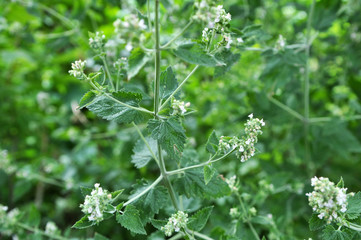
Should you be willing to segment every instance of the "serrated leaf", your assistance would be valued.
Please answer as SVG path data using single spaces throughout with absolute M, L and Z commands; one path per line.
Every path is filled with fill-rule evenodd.
M 91 188 L 80 186 L 80 189 L 83 196 L 84 197 L 87 195 L 91 195 L 92 188 Z
M 201 231 L 207 223 L 208 219 L 210 216 L 213 209 L 213 206 L 208 206 L 210 207 L 206 207 L 196 212 L 195 214 L 191 216 L 187 225 L 188 228 L 195 231 Z
M 161 230 L 161 227 L 165 226 L 167 224 L 167 220 L 162 220 L 152 219 L 151 222 L 152 225 L 159 230 Z
M 209 153 L 214 154 L 218 151 L 218 148 L 219 140 L 217 136 L 215 131 L 213 130 L 207 141 L 206 145 L 206 149 Z
M 180 154 L 183 150 L 186 139 L 185 131 L 183 127 L 179 121 L 174 117 L 165 120 L 161 120 L 153 119 L 148 122 L 148 129 L 151 133 L 151 135 L 155 140 L 159 140 L 161 145 L 166 152 L 173 158 L 178 158 Z
M 318 217 L 317 214 L 313 214 L 309 221 L 309 227 L 311 231 L 315 231 L 323 228 L 326 224 L 326 222 Z
M 85 216 L 83 217 L 72 226 L 72 228 L 80 229 L 84 229 L 95 225 L 97 223 L 94 221 L 89 221 L 88 216 Z
M 88 109 L 93 112 L 100 117 L 107 120 L 113 120 L 119 123 L 130 123 L 134 121 L 136 123 L 143 121 L 144 117 L 140 111 L 127 107 L 113 100 L 109 97 L 103 94 L 97 96 L 92 103 L 87 106 Z M 121 90 L 123 91 L 114 92 L 111 96 L 117 100 L 123 103 L 130 105 L 134 107 L 139 107 L 139 103 L 142 99 L 142 95 L 138 93 L 135 93 Z
M 174 73 L 171 67 L 169 67 L 165 70 L 167 71 L 162 72 L 160 76 L 160 97 L 165 100 L 166 99 L 171 95 L 178 86 L 178 83 Z M 177 93 L 178 95 L 180 94 L 178 93 Z
M 223 51 L 216 54 L 215 57 L 219 61 L 223 62 L 226 64 L 222 66 L 217 66 L 214 71 L 214 77 L 217 78 L 223 75 L 230 70 L 233 65 L 240 59 L 240 54 L 233 54 L 230 50 L 226 49 L 223 50 Z
M 210 164 L 204 166 L 204 180 L 206 185 L 208 184 L 211 179 L 212 179 L 216 172 L 216 169 Z
M 153 157 L 151 153 L 146 145 L 142 139 L 139 139 L 135 145 L 133 149 L 134 155 L 133 153 L 131 162 L 138 168 L 140 168 L 146 166 Z M 146 139 L 153 153 L 157 156 L 158 152 L 157 146 L 157 142 L 154 138 L 149 137 L 144 138 Z
M 336 230 L 332 225 L 328 225 L 328 227 L 327 225 L 323 231 L 322 238 L 322 239 L 327 240 L 351 240 L 353 236 L 353 234 L 350 229 L 345 228 L 341 231 L 342 230 Z
M 173 51 L 176 56 L 189 63 L 203 66 L 212 67 L 225 65 L 226 64 L 218 60 L 212 55 L 208 53 L 206 53 L 202 46 L 198 44 L 192 43 L 188 43 L 186 44 L 180 45 L 178 48 Z
M 230 190 L 227 184 L 220 177 L 215 175 L 209 182 L 206 186 L 204 181 L 204 177 L 202 169 L 191 169 L 186 171 L 183 177 L 176 180 L 175 185 L 177 187 L 178 191 L 185 195 L 189 198 L 192 196 L 210 199 L 221 197 L 229 194 Z
M 128 61 L 128 67 L 127 72 L 128 80 L 129 80 L 138 74 L 138 73 L 145 64 L 149 61 L 150 57 L 140 48 L 136 48 L 132 50 Z
M 94 240 L 108 240 L 110 239 L 98 233 L 95 233 Z
M 81 109 L 85 107 L 89 104 L 96 98 L 96 94 L 92 91 L 88 91 L 88 92 L 84 94 L 79 103 L 79 109 Z
M 123 214 L 118 213 L 117 211 L 116 218 L 117 222 L 119 223 L 124 227 L 134 233 L 146 235 L 146 232 L 139 216 L 139 211 L 132 205 L 127 205 Z
M 169 199 L 167 189 L 163 186 L 156 186 L 151 189 L 141 197 L 137 199 L 134 203 L 134 205 L 143 210 L 146 212 L 157 213 L 158 213 L 160 208 L 161 210 L 166 204 Z M 132 187 L 135 189 L 135 190 L 129 198 L 132 198 L 136 196 L 142 192 L 151 185 L 145 181 L 141 181 Z
M 348 202 L 347 209 L 346 213 L 348 218 L 351 219 L 355 219 L 360 216 L 361 210 L 361 192 L 359 192 L 353 196 L 350 197 L 347 202 Z

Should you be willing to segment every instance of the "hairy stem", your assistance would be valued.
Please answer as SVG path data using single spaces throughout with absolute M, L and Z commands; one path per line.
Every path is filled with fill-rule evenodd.
M 109 70 L 107 62 L 105 56 L 101 56 L 101 59 L 105 68 L 107 76 L 108 76 L 110 84 L 113 90 L 115 90 L 114 84 Z
M 34 228 L 25 224 L 21 223 L 16 223 L 17 226 L 31 232 L 40 234 L 51 239 L 62 240 L 68 240 L 68 238 L 63 238 L 65 237 L 50 234 L 46 233 L 46 232 L 36 228 Z
M 361 227 L 360 225 L 349 222 L 347 222 L 347 223 L 342 226 L 344 226 L 356 231 L 361 232 Z

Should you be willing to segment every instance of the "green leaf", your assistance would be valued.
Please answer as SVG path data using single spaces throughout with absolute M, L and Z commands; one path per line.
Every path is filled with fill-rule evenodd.
M 195 214 L 191 216 L 187 225 L 188 228 L 195 231 L 201 231 L 207 223 L 208 219 L 210 216 L 213 209 L 213 206 L 208 206 L 210 207 L 206 207 L 196 212 Z
M 204 180 L 206 185 L 208 184 L 211 179 L 212 179 L 216 172 L 216 169 L 211 165 L 213 164 L 209 164 L 204 166 Z
M 140 168 L 146 166 L 153 157 L 151 153 L 146 145 L 142 139 L 139 139 L 135 145 L 133 149 L 134 155 L 133 153 L 131 162 L 138 168 Z M 158 152 L 157 147 L 157 141 L 150 137 L 145 138 L 149 145 L 153 153 L 157 156 Z
M 265 226 L 269 225 L 268 226 L 272 225 L 272 219 L 268 218 L 270 217 L 264 216 L 257 216 L 253 217 L 251 221 L 254 223 L 262 225 L 267 225 Z
M 160 76 L 160 97 L 165 100 L 166 99 L 171 95 L 178 86 L 178 83 L 174 73 L 171 67 L 169 67 L 165 70 L 167 71 L 162 72 Z M 175 95 L 179 95 L 179 91 L 178 93 Z
M 315 231 L 323 228 L 326 224 L 326 222 L 318 217 L 317 214 L 313 214 L 309 221 L 309 227 L 311 231 Z
M 162 220 L 152 219 L 151 222 L 152 225 L 159 230 L 161 230 L 161 227 L 165 226 L 167 224 L 167 220 Z
M 169 201 L 167 189 L 163 186 L 156 186 L 151 189 L 141 197 L 134 202 L 134 205 L 143 210 L 146 212 L 157 213 L 159 212 L 159 209 L 161 209 L 166 206 L 168 199 Z M 142 192 L 152 184 L 148 183 L 144 180 L 143 180 L 134 185 L 133 187 L 135 190 L 129 198 L 132 198 L 136 196 Z
M 210 199 L 221 197 L 229 194 L 230 190 L 227 184 L 222 180 L 220 176 L 215 176 L 211 179 L 207 185 L 206 185 L 204 181 L 204 177 L 202 169 L 196 168 L 198 169 L 191 169 L 186 171 L 183 177 L 176 180 L 175 185 L 180 193 L 185 194 L 189 198 L 192 196 L 203 198 Z
M 217 78 L 223 75 L 230 70 L 233 65 L 240 59 L 240 54 L 233 54 L 230 50 L 226 49 L 223 50 L 223 51 L 216 54 L 215 57 L 220 61 L 225 63 L 225 65 L 221 66 L 217 66 L 214 71 L 214 77 Z
M 123 189 L 119 190 L 116 191 L 112 192 L 111 193 L 112 199 L 112 203 L 116 201 L 117 199 L 118 201 L 118 199 L 123 192 L 125 190 Z
M 89 222 L 88 217 L 87 215 L 83 217 L 72 226 L 72 228 L 81 229 L 87 228 L 95 225 L 97 223 L 94 221 L 90 221 Z
M 348 218 L 351 219 L 355 219 L 360 216 L 361 210 L 361 192 L 359 192 L 353 196 L 349 197 L 348 202 L 347 209 L 346 213 Z
M 342 230 L 337 230 L 331 225 L 329 225 L 323 230 L 322 239 L 327 240 L 351 240 L 353 236 L 353 235 L 352 231 L 346 228 L 345 228 L 341 231 Z
M 139 211 L 132 205 L 127 205 L 123 214 L 118 213 L 117 211 L 116 218 L 117 222 L 121 224 L 124 227 L 134 233 L 147 235 L 139 216 Z
M 108 240 L 110 239 L 98 233 L 95 233 L 94 240 Z
M 128 80 L 129 80 L 135 76 L 136 75 L 137 75 L 141 68 L 149 61 L 150 57 L 146 54 L 145 54 L 141 48 L 136 48 L 134 49 L 133 49 L 130 55 L 128 62 L 128 67 L 127 72 Z
M 203 66 L 212 67 L 225 65 L 226 64 L 218 60 L 212 55 L 206 52 L 201 46 L 201 45 L 193 43 L 188 43 L 186 44 L 180 45 L 177 49 L 173 51 L 176 56 L 189 63 Z
M 181 124 L 176 117 L 172 117 L 165 120 L 161 120 L 153 119 L 148 122 L 148 129 L 151 133 L 151 135 L 155 140 L 159 140 L 161 145 L 165 151 L 169 154 L 171 158 L 177 158 L 183 150 L 186 139 L 185 131 Z
M 337 183 L 336 187 L 343 188 L 344 188 L 344 181 L 341 175 L 339 182 Z
M 89 104 L 96 98 L 96 93 L 95 95 L 94 91 L 89 91 L 85 94 L 84 94 L 79 103 L 79 109 L 81 109 L 85 107 Z
M 80 186 L 80 189 L 83 196 L 84 197 L 87 195 L 91 195 L 92 188 L 91 188 Z
M 209 153 L 213 154 L 217 154 L 216 153 L 218 150 L 219 139 L 218 138 L 215 131 L 213 130 L 207 141 L 206 145 L 206 149 Z
M 127 107 L 113 100 L 106 95 L 102 94 L 97 96 L 92 103 L 87 106 L 88 109 L 93 112 L 100 117 L 107 120 L 113 120 L 119 123 L 130 123 L 134 121 L 136 123 L 143 121 L 144 117 L 140 111 Z M 135 107 L 139 107 L 139 103 L 142 99 L 142 95 L 138 93 L 135 93 L 121 90 L 123 91 L 114 92 L 111 96 L 117 100 L 121 102 Z

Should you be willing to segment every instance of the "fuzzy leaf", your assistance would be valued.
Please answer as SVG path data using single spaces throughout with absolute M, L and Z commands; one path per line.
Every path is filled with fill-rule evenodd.
M 230 50 L 226 49 L 223 50 L 223 51 L 216 54 L 215 56 L 218 60 L 219 61 L 224 62 L 226 65 L 216 67 L 214 71 L 214 77 L 217 78 L 223 75 L 230 70 L 233 65 L 240 59 L 240 54 L 233 54 Z
M 161 145 L 166 152 L 173 158 L 178 158 L 179 153 L 183 151 L 186 138 L 185 131 L 180 122 L 174 116 L 166 120 L 159 120 L 153 119 L 148 122 L 148 129 L 151 133 L 151 135 L 155 140 L 159 140 Z
M 163 186 L 158 186 L 154 187 L 134 202 L 134 205 L 143 210 L 147 212 L 151 211 L 153 213 L 158 213 L 160 208 L 161 210 L 166 204 L 168 200 L 168 194 L 167 189 Z M 145 181 L 141 181 L 139 182 L 133 186 L 135 190 L 129 198 L 132 198 L 139 194 L 147 188 L 150 184 Z
M 96 98 L 96 93 L 95 95 L 94 91 L 88 91 L 88 92 L 84 94 L 79 103 L 79 109 L 81 109 L 85 107 L 89 104 Z
M 133 153 L 131 162 L 138 168 L 140 168 L 146 166 L 151 159 L 153 159 L 153 157 L 151 153 L 146 145 L 141 138 L 140 140 L 138 140 L 133 149 L 134 155 Z M 156 140 L 150 137 L 146 137 L 146 139 L 153 153 L 157 156 L 157 152 L 158 153 Z
M 167 220 L 162 220 L 152 219 L 151 222 L 152 225 L 159 230 L 161 230 L 161 227 L 165 226 L 167 224 Z
M 127 72 L 128 80 L 129 80 L 138 74 L 138 73 L 145 64 L 149 61 L 150 57 L 144 53 L 142 49 L 140 48 L 137 48 L 133 49 L 130 55 L 128 62 L 128 67 Z
M 208 184 L 211 179 L 212 179 L 216 172 L 216 169 L 211 165 L 213 164 L 208 164 L 210 165 L 205 165 L 204 168 L 204 180 L 206 185 Z
M 309 221 L 309 227 L 311 231 L 315 231 L 323 228 L 326 224 L 326 222 L 318 217 L 317 214 L 313 214 Z
M 118 213 L 117 211 L 116 218 L 117 222 L 121 224 L 124 227 L 134 233 L 147 235 L 139 216 L 139 211 L 132 205 L 127 205 L 123 214 Z
M 351 231 L 351 230 L 345 228 L 341 231 L 342 230 L 337 230 L 331 225 L 329 225 L 323 230 L 322 239 L 327 240 L 351 240 L 353 236 L 353 234 Z
M 207 223 L 208 219 L 210 216 L 213 209 L 213 206 L 208 206 L 210 207 L 206 207 L 196 212 L 195 214 L 191 216 L 187 225 L 188 228 L 195 231 L 201 231 Z
M 206 145 L 206 149 L 209 153 L 214 154 L 217 152 L 218 148 L 219 140 L 217 136 L 215 131 L 213 130 L 207 141 Z
M 167 71 L 162 72 L 160 76 L 160 97 L 163 99 L 167 99 L 174 91 L 178 86 L 178 83 L 174 73 L 171 67 L 169 67 L 165 70 Z
M 348 199 L 347 211 L 346 212 L 348 218 L 351 219 L 355 219 L 360 215 L 361 211 L 361 192 L 358 192 L 358 193 Z
M 212 55 L 208 53 L 206 53 L 202 47 L 198 44 L 192 43 L 188 43 L 186 44 L 180 45 L 174 52 L 175 55 L 185 61 L 189 63 L 194 64 L 210 67 L 220 66 L 225 65 L 224 63 L 218 60 Z
M 134 121 L 136 123 L 142 122 L 144 118 L 142 113 L 138 111 L 120 104 L 105 95 L 98 95 L 91 104 L 86 107 L 100 117 L 107 120 L 113 120 L 119 123 L 130 123 Z M 135 107 L 139 107 L 139 103 L 142 98 L 142 94 L 125 91 L 119 91 L 112 94 L 111 96 L 119 101 Z
M 83 217 L 72 226 L 72 228 L 81 229 L 87 228 L 95 225 L 97 223 L 94 221 L 90 221 L 88 220 L 88 216 L 85 216 Z
M 230 190 L 227 184 L 220 177 L 215 175 L 209 182 L 207 185 L 205 183 L 202 169 L 191 169 L 186 171 L 183 177 L 176 180 L 175 185 L 177 187 L 178 191 L 185 195 L 189 198 L 192 196 L 210 199 L 221 197 L 229 194 Z

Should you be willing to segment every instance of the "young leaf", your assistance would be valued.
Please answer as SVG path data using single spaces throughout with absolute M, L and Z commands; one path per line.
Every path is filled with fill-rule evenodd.
M 120 189 L 122 190 L 116 190 L 118 191 L 111 192 L 112 199 L 112 203 L 116 201 L 117 199 L 118 201 L 119 196 L 123 193 L 124 189 Z
M 344 188 L 344 181 L 342 177 L 342 175 L 339 181 L 336 186 L 336 187 L 343 188 Z
M 130 55 L 128 62 L 128 67 L 127 72 L 128 80 L 129 80 L 135 76 L 136 75 L 137 75 L 141 68 L 148 62 L 150 58 L 149 56 L 145 54 L 141 48 L 136 48 L 134 49 L 133 49 Z
M 153 159 L 153 157 L 151 153 L 146 145 L 141 138 L 140 140 L 138 140 L 133 149 L 134 155 L 133 153 L 131 162 L 138 168 L 140 168 L 146 166 L 151 159 Z M 146 137 L 145 139 L 146 139 L 153 153 L 157 156 L 158 152 L 157 147 L 157 141 L 150 137 Z
M 204 49 L 198 44 L 192 43 L 188 43 L 186 44 L 180 45 L 177 49 L 173 51 L 176 56 L 189 63 L 194 64 L 210 67 L 220 66 L 225 65 L 224 63 L 218 60 L 212 55 L 208 53 L 206 53 Z
M 86 107 L 97 115 L 107 120 L 114 120 L 119 123 L 130 123 L 134 121 L 136 123 L 142 122 L 144 118 L 142 113 L 134 109 L 125 106 L 111 99 L 105 95 L 99 95 Z M 143 97 L 138 93 L 134 93 L 126 91 L 119 91 L 112 94 L 112 97 L 119 101 L 135 107 L 139 107 L 139 103 Z
M 188 197 L 194 196 L 203 198 L 210 199 L 221 197 L 229 194 L 230 190 L 226 182 L 222 180 L 219 176 L 215 176 L 211 179 L 207 185 L 205 183 L 202 169 L 191 169 L 187 170 L 182 178 L 178 178 L 175 183 L 175 187 L 177 187 L 178 191 L 184 194 Z
M 348 218 L 351 219 L 355 219 L 360 215 L 361 211 L 361 192 L 359 192 L 353 196 L 351 196 L 348 200 L 347 210 L 346 213 Z
M 165 226 L 167 224 L 167 220 L 162 220 L 152 219 L 151 222 L 152 225 L 159 230 L 161 230 L 161 227 Z
M 79 103 L 79 109 L 81 109 L 85 107 L 89 104 L 96 98 L 96 93 L 95 95 L 94 91 L 89 91 L 85 94 L 84 94 Z
M 315 231 L 323 228 L 326 224 L 326 222 L 318 217 L 317 214 L 313 214 L 309 221 L 309 227 L 311 231 Z
M 209 164 L 204 166 L 204 180 L 206 185 L 208 184 L 211 179 L 212 179 L 216 172 L 216 169 L 211 165 L 213 164 Z
M 207 143 L 206 144 L 206 149 L 209 153 L 213 154 L 217 154 L 216 153 L 218 149 L 219 140 L 217 136 L 215 131 L 213 130 L 211 134 L 208 139 Z
M 161 145 L 166 152 L 173 158 L 178 158 L 179 153 L 183 151 L 186 138 L 185 131 L 180 122 L 174 116 L 166 120 L 161 120 L 153 119 L 148 122 L 148 129 L 151 133 L 151 135 L 154 139 L 159 140 Z
M 163 99 L 167 99 L 174 91 L 178 86 L 178 83 L 174 73 L 171 67 L 169 67 L 165 70 L 167 71 L 162 72 L 160 76 L 160 97 Z M 178 95 L 179 95 L 179 93 L 175 94 Z
M 132 205 L 127 205 L 123 214 L 118 213 L 117 211 L 116 218 L 117 222 L 121 224 L 124 227 L 134 233 L 147 235 L 139 216 L 139 211 Z
M 323 230 L 322 239 L 327 240 L 351 240 L 353 237 L 353 235 L 352 231 L 346 228 L 345 228 L 341 231 L 342 230 L 337 230 L 331 225 L 329 225 Z
M 198 211 L 191 217 L 190 217 L 189 221 L 187 225 L 188 228 L 195 231 L 200 231 L 203 229 L 207 222 L 209 217 L 210 217 L 213 207 L 214 206 L 208 206 L 210 207 L 206 207 Z
M 85 216 L 83 217 L 72 226 L 72 228 L 81 229 L 87 228 L 95 225 L 97 223 L 94 221 L 90 221 L 88 220 L 88 216 Z

